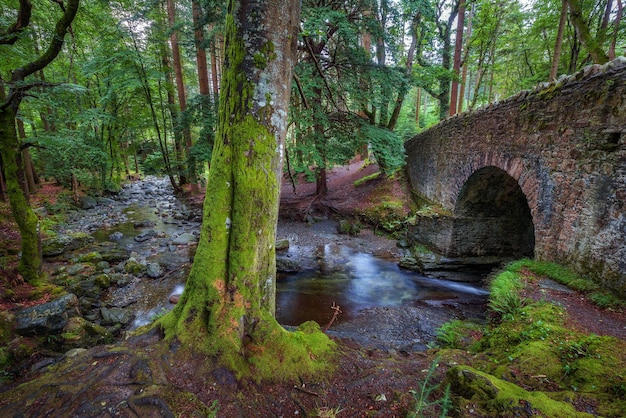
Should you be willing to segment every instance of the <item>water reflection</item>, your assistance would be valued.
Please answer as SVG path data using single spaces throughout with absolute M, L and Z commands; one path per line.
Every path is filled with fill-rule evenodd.
M 401 270 L 396 263 L 379 259 L 369 254 L 359 252 L 347 246 L 328 244 L 318 248 L 314 253 L 315 263 L 299 273 L 279 278 L 277 285 L 277 318 L 283 325 L 297 325 L 308 320 L 314 320 L 324 326 L 332 316 L 333 312 L 330 308 L 333 302 L 340 306 L 343 312 L 340 319 L 345 321 L 356 317 L 361 310 L 374 307 L 411 305 L 420 300 L 448 299 L 471 295 L 486 295 L 488 292 L 477 285 L 440 280 Z

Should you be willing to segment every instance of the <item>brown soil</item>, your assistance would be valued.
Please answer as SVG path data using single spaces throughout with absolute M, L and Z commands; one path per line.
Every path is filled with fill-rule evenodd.
M 414 402 L 411 391 L 418 391 L 436 355 L 436 351 L 414 352 L 383 351 L 363 348 L 350 341 L 338 340 L 339 367 L 332 376 L 319 380 L 313 379 L 292 383 L 257 384 L 252 382 L 238 382 L 229 371 L 211 366 L 212 360 L 198 356 L 182 361 L 177 356 L 176 347 L 170 347 L 168 353 L 162 352 L 159 335 L 153 334 L 124 343 L 121 348 L 97 347 L 79 355 L 80 361 L 67 360 L 63 372 L 48 378 L 45 384 L 37 383 L 24 387 L 21 400 L 15 401 L 0 395 L 0 415 L 5 416 L 18 412 L 28 416 L 170 416 L 168 408 L 174 406 L 174 413 L 182 417 L 197 416 L 199 400 L 206 406 L 216 402 L 219 417 L 292 417 L 305 416 L 374 417 L 405 417 Z M 354 209 L 375 203 L 382 190 L 408 202 L 406 187 L 400 180 L 379 178 L 354 188 L 354 180 L 375 172 L 377 168 L 374 164 L 361 169 L 361 162 L 349 166 L 336 169 L 329 173 L 329 195 L 324 198 L 315 197 L 315 184 L 299 184 L 294 192 L 289 183 L 285 182 L 281 203 L 282 216 L 302 220 L 309 210 L 339 215 L 354 214 Z M 626 339 L 626 315 L 623 310 L 609 311 L 597 309 L 583 294 L 537 288 L 528 293 L 528 297 L 551 300 L 565 307 L 572 327 L 584 331 Z M 470 354 L 460 351 L 440 361 L 431 383 L 440 382 L 447 368 L 455 364 L 471 362 Z M 46 359 L 44 353 L 39 353 L 31 359 L 29 366 L 35 365 L 20 378 L 1 387 L 0 394 L 16 387 L 19 382 L 29 381 L 40 374 L 35 362 Z M 425 411 L 423 416 L 438 416 L 434 407 Z M 169 399 L 162 396 L 168 389 L 172 393 Z M 165 405 L 160 399 L 168 399 Z

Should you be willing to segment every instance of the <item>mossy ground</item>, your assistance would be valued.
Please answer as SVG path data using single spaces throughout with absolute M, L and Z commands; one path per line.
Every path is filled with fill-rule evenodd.
M 459 322 L 443 327 L 441 341 L 454 348 L 464 348 L 475 354 L 477 359 L 470 365 L 480 372 L 481 382 L 490 381 L 489 386 L 497 386 L 499 395 L 489 394 L 483 390 L 470 390 L 474 383 L 460 382 L 456 373 L 450 376 L 453 387 L 457 386 L 457 402 L 461 405 L 470 401 L 489 413 L 512 413 L 519 404 L 519 395 L 522 388 L 534 395 L 525 399 L 531 409 L 535 408 L 548 416 L 555 416 L 546 400 L 565 401 L 571 406 L 578 409 L 577 415 L 566 414 L 561 416 L 583 416 L 583 408 L 591 409 L 593 413 L 608 417 L 621 417 L 626 409 L 626 341 L 614 337 L 591 334 L 571 328 L 567 310 L 549 300 L 535 300 L 524 297 L 527 288 L 535 285 L 549 270 L 551 278 L 561 282 L 579 282 L 579 286 L 585 286 L 582 278 L 576 277 L 568 270 L 558 266 L 524 260 L 510 265 L 492 280 L 490 305 L 499 307 L 497 311 L 493 311 L 490 322 L 477 334 L 476 329 Z M 502 403 L 501 399 L 507 399 L 509 407 Z M 462 394 L 465 389 L 471 394 Z M 499 379 L 507 380 L 505 385 Z

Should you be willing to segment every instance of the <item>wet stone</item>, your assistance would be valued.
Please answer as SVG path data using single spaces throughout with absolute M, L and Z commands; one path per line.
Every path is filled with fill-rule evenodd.
M 51 302 L 21 310 L 15 316 L 15 330 L 20 335 L 46 335 L 60 332 L 65 326 L 69 317 L 74 316 L 78 314 L 78 298 L 73 294 L 67 294 Z
M 128 309 L 114 307 L 108 308 L 102 307 L 100 311 L 102 318 L 102 325 L 112 325 L 119 324 L 126 325 L 130 323 L 133 319 L 133 315 Z

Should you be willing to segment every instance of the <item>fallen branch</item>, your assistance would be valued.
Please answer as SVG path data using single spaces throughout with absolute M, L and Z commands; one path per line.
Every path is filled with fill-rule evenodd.
M 334 322 L 339 314 L 342 313 L 340 306 L 335 304 L 335 302 L 334 301 L 331 307 L 334 311 L 333 315 L 329 322 L 325 327 L 323 330 L 324 334 L 326 332 Z

